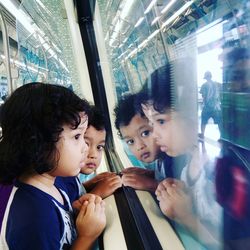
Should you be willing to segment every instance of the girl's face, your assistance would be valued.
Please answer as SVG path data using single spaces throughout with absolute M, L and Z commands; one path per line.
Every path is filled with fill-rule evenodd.
M 121 134 L 123 139 L 128 146 L 130 150 L 137 159 L 146 163 L 148 163 L 152 162 L 156 159 L 159 152 L 159 145 L 158 147 L 155 140 L 152 136 L 152 127 L 148 125 L 148 120 L 145 118 L 143 118 L 139 115 L 135 115 L 127 126 L 121 126 L 120 129 Z
M 73 129 L 68 125 L 63 125 L 63 130 L 61 134 L 56 146 L 59 153 L 59 159 L 58 164 L 53 174 L 56 176 L 74 176 L 78 175 L 81 169 L 85 164 L 88 147 L 84 139 L 84 135 L 87 128 L 88 122 L 88 118 L 83 112 L 81 115 L 81 122 L 77 128 Z
M 143 112 L 149 120 L 153 128 L 153 136 L 156 140 L 156 143 L 160 146 L 160 150 L 170 156 L 174 157 L 182 154 L 186 152 L 192 143 L 190 140 L 188 133 L 192 130 L 185 121 L 185 120 L 180 117 L 177 112 L 173 111 L 168 111 L 164 113 L 160 113 L 153 108 L 153 105 L 142 105 Z

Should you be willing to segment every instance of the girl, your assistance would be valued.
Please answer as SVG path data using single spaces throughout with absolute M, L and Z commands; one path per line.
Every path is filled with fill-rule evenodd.
M 65 178 L 61 178 L 55 183 L 56 177 L 68 177 L 74 179 L 84 164 L 87 147 L 84 140 L 84 134 L 87 128 L 89 104 L 81 99 L 70 90 L 62 86 L 39 83 L 30 83 L 18 88 L 7 100 L 1 108 L 0 122 L 2 129 L 2 135 L 0 143 L 0 184 L 10 184 L 14 181 L 15 185 L 10 196 L 5 212 L 1 230 L 1 249 L 39 249 L 43 250 L 50 249 L 90 249 L 93 243 L 105 227 L 106 220 L 104 212 L 104 204 L 100 197 L 88 194 L 82 197 L 76 203 L 79 213 L 74 224 L 73 210 L 69 202 L 77 199 L 78 190 L 72 190 Z
M 155 71 L 147 80 L 143 90 L 138 97 L 138 103 L 141 104 L 141 109 L 149 120 L 153 128 L 153 135 L 162 152 L 164 152 L 168 155 L 174 157 L 185 155 L 188 160 L 182 168 L 180 180 L 168 178 L 162 181 L 158 186 L 156 193 L 162 212 L 166 215 L 180 224 L 191 233 L 207 247 L 210 249 L 219 248 L 220 218 L 221 212 L 220 208 L 215 199 L 214 187 L 213 182 L 212 175 L 206 171 L 206 166 L 209 164 L 207 156 L 202 154 L 199 150 L 197 139 L 197 128 L 196 105 L 195 101 L 196 92 L 190 79 L 191 72 L 186 64 L 185 67 L 179 62 L 174 65 L 167 65 Z

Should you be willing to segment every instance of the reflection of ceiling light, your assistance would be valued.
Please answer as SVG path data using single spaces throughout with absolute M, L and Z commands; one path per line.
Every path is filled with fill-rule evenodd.
M 156 30 L 146 39 L 150 40 L 160 32 L 160 30 L 158 29 Z
M 140 17 L 136 23 L 134 27 L 136 28 L 137 27 L 141 24 L 144 19 L 144 17 Z
M 155 17 L 153 21 L 152 20 L 151 25 L 154 25 L 160 18 L 160 16 L 156 16 L 158 17 Z
M 173 4 L 176 0 L 174 0 L 170 1 L 162 10 L 161 13 L 164 14 Z
M 41 71 L 39 72 L 36 68 L 26 65 L 23 63 L 17 60 L 10 59 L 10 62 L 14 64 L 15 65 L 19 66 L 19 68 L 27 68 L 32 71 L 43 75 L 45 76 L 45 73 L 41 72 Z M 44 71 L 47 71 L 48 73 L 48 70 L 44 68 L 40 67 L 37 67 L 40 69 Z M 5 59 L 5 56 L 1 54 L 1 58 L 4 59 Z
M 124 20 L 125 20 L 129 13 L 134 2 L 134 0 L 126 0 L 123 5 L 122 10 L 117 14 L 115 18 L 119 17 L 117 21 L 110 40 L 109 45 L 112 46 L 117 37 L 120 33 L 121 28 L 122 30 Z
M 172 22 L 181 14 L 192 4 L 193 4 L 194 0 L 190 0 L 192 1 L 189 1 L 184 5 L 169 18 L 162 24 L 161 29 L 162 29 L 166 26 Z
M 136 52 L 142 48 L 154 37 L 160 32 L 160 29 L 158 29 L 156 30 L 146 38 L 143 42 L 139 44 L 137 48 L 136 48 L 128 54 L 126 58 L 124 59 L 126 60 L 130 57 L 134 55 L 135 53 L 136 55 Z
M 120 18 L 125 19 L 129 13 L 134 1 L 135 0 L 126 0 L 126 2 L 125 2 L 124 6 L 121 11 Z
M 147 14 L 152 8 L 156 2 L 158 0 L 152 0 L 150 4 L 148 6 L 144 12 L 144 14 Z

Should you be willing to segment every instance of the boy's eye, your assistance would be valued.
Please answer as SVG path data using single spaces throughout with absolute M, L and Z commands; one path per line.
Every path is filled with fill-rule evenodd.
M 98 145 L 97 148 L 98 151 L 102 151 L 104 149 L 104 145 Z
M 149 136 L 150 132 L 149 130 L 146 130 L 142 132 L 141 135 L 143 137 L 145 137 Z
M 129 145 L 133 145 L 134 144 L 134 140 L 132 139 L 128 140 L 125 142 Z
M 77 141 L 80 137 L 81 135 L 81 134 L 78 134 L 74 136 Z

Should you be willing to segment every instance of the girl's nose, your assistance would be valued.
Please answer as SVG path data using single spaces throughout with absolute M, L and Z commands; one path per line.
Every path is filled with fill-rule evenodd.
M 82 151 L 80 152 L 85 153 L 89 150 L 89 147 L 87 143 L 84 141 L 86 140 L 84 140 L 82 148 Z
M 159 138 L 159 135 L 156 129 L 154 128 L 153 127 L 152 133 L 152 137 L 156 139 Z

